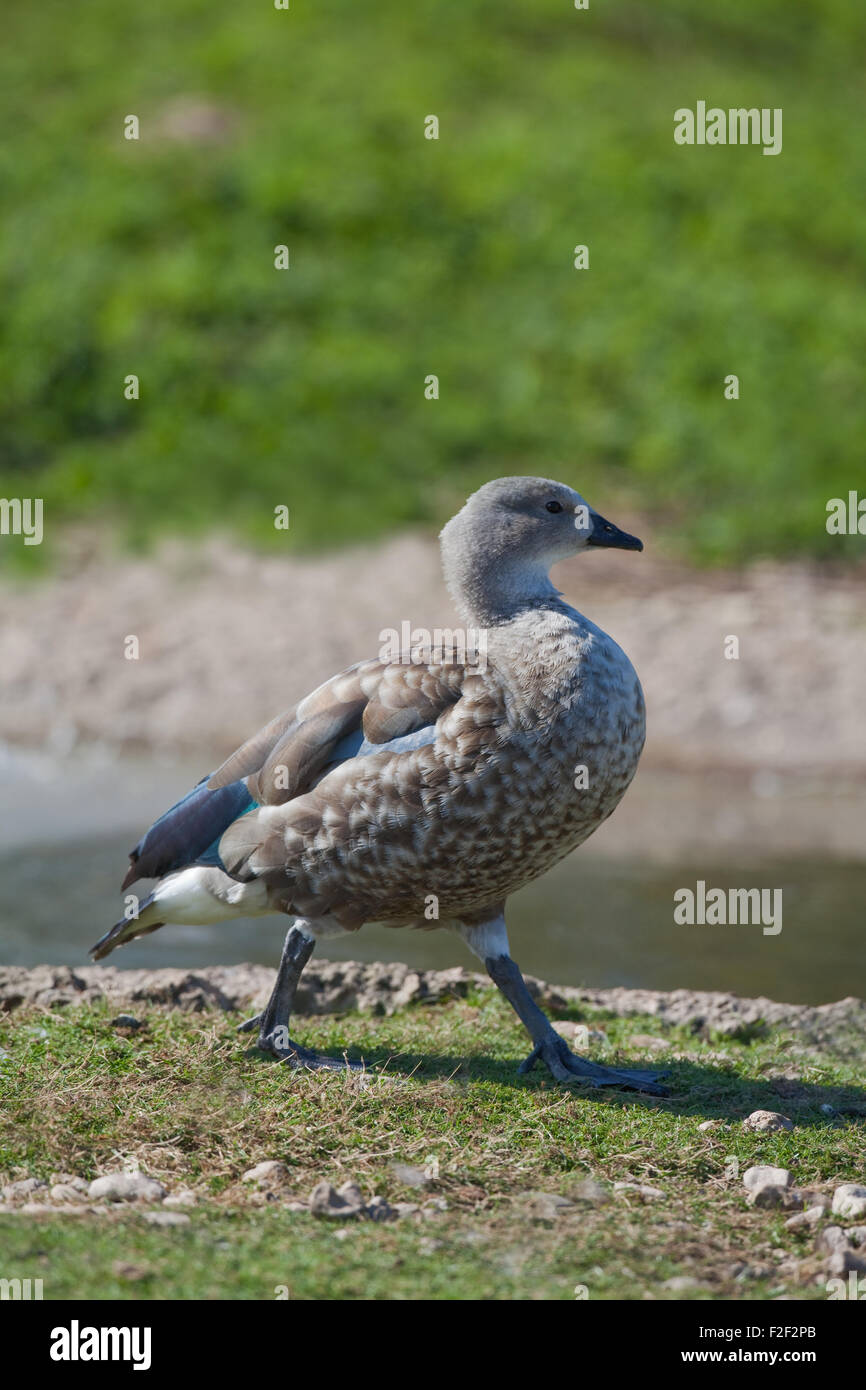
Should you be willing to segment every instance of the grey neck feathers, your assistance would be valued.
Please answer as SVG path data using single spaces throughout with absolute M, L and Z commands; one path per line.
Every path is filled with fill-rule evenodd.
M 481 517 L 469 519 L 465 509 L 446 525 L 440 537 L 445 580 L 458 613 L 467 623 L 488 628 L 508 621 L 531 609 L 567 609 L 549 577 L 550 558 L 528 555 L 517 546 L 507 527 L 483 526 Z

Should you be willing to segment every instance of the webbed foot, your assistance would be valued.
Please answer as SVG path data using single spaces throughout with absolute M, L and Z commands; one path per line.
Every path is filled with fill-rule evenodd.
M 571 1052 L 564 1039 L 552 1031 L 550 1036 L 536 1046 L 519 1068 L 520 1073 L 531 1071 L 539 1060 L 545 1063 L 556 1081 L 574 1084 L 580 1082 L 593 1087 L 617 1086 L 650 1094 L 664 1096 L 668 1094 L 667 1089 L 659 1084 L 659 1078 L 665 1076 L 665 1072 L 658 1072 L 609 1068 L 583 1058 Z
M 288 1035 L 286 1027 L 278 1026 L 269 1031 L 261 1030 L 256 1044 L 259 1049 L 278 1059 L 282 1063 L 292 1069 L 363 1071 L 364 1065 L 363 1061 L 350 1061 L 347 1057 L 337 1058 L 317 1053 L 294 1042 Z

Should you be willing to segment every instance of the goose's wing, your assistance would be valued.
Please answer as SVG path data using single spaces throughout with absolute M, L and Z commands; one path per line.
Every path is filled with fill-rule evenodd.
M 346 731 L 325 757 L 318 756 L 307 790 L 280 791 L 300 731 L 292 728 L 265 754 L 261 771 L 248 781 L 255 786 L 258 808 L 234 821 L 219 842 L 220 858 L 228 874 L 245 883 L 259 877 L 283 892 L 284 909 L 304 913 L 343 910 L 353 901 L 360 921 L 372 917 L 372 896 L 394 892 L 387 868 L 394 866 L 397 879 L 422 867 L 430 852 L 440 854 L 459 832 L 458 823 L 468 815 L 478 821 L 503 774 L 503 757 L 509 733 L 505 691 L 493 674 L 431 656 L 427 660 L 381 666 L 358 673 L 366 702 L 358 726 Z
M 193 864 L 220 864 L 219 838 L 238 819 L 262 806 L 283 804 L 310 790 L 323 775 L 344 761 L 409 737 L 428 738 L 438 716 L 460 696 L 463 667 L 442 657 L 423 664 L 395 664 L 374 659 L 356 664 L 335 676 L 250 738 L 213 773 L 155 822 L 132 851 L 124 889 L 141 877 L 160 877 Z

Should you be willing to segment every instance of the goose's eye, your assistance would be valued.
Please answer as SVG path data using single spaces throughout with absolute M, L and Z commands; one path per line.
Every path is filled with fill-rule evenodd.
M 561 505 L 558 501 L 552 500 L 546 503 L 546 510 L 551 513 L 560 513 L 563 509 Z

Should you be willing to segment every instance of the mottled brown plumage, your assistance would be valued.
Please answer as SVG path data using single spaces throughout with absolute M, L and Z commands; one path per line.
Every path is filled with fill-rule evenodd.
M 508 954 L 502 915 L 506 898 L 584 841 L 612 813 L 634 775 L 645 737 L 642 689 L 629 660 L 612 639 L 563 600 L 547 578 L 551 563 L 590 546 L 642 547 L 593 512 L 572 489 L 543 478 L 498 479 L 475 494 L 442 532 L 443 565 L 456 605 L 469 627 L 485 632 L 481 661 L 466 661 L 467 644 L 412 649 L 399 660 L 368 659 L 335 676 L 252 737 L 147 834 L 133 853 L 133 878 L 149 872 L 162 878 L 136 921 L 120 923 L 93 949 L 97 957 L 163 921 L 213 921 L 237 915 L 285 912 L 300 919 L 289 935 L 271 1003 L 261 1021 L 261 1040 L 285 1059 L 311 1066 L 317 1061 L 295 1045 L 275 1047 L 273 1033 L 287 1016 L 294 985 L 316 937 L 378 921 L 393 926 L 455 926 L 482 959 L 529 1029 L 540 1056 L 562 1080 L 588 1074 L 589 1064 L 568 1054 L 530 1000 Z M 654 1088 L 651 1076 L 595 1069 L 591 1079 Z M 209 842 L 217 829 L 218 861 Z

